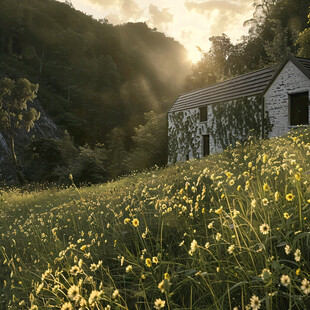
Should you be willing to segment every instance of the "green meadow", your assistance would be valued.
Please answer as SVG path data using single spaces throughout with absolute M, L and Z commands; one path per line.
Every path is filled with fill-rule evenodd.
M 106 184 L 77 188 L 73 175 L 71 187 L 29 191 L 11 188 L 1 189 L 0 221 L 0 309 L 59 309 L 63 310 L 80 309 L 227 309 L 231 310 L 258 309 L 310 309 L 310 132 L 309 128 L 297 130 L 284 137 L 261 141 L 250 140 L 246 143 L 200 160 L 189 161 L 164 168 L 134 174 Z

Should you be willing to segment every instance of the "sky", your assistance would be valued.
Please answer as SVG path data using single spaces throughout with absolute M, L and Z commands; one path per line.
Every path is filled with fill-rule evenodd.
M 198 45 L 203 51 L 207 51 L 210 46 L 209 37 L 219 35 L 223 33 L 227 34 L 235 44 L 242 36 L 247 34 L 247 28 L 243 26 L 243 22 L 251 18 L 254 10 L 253 5 L 254 0 L 70 0 L 74 8 L 90 15 L 97 19 L 101 19 L 105 18 L 114 25 L 129 22 L 146 22 L 148 26 L 162 32 L 180 42 L 187 49 L 189 59 L 193 62 L 197 62 L 200 58 L 200 53 L 197 48 Z M 58 0 L 64 3 L 65 0 Z

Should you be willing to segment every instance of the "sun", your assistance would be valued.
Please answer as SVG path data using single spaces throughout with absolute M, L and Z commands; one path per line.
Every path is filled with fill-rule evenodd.
M 193 63 L 191 64 L 196 64 L 200 60 L 202 55 L 201 51 L 200 51 L 195 47 L 188 49 L 188 59 Z

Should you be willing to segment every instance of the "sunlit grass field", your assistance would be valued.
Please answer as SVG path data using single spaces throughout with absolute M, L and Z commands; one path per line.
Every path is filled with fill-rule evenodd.
M 91 187 L 77 188 L 73 180 L 70 188 L 25 192 L 15 189 L 1 190 L 0 221 L 0 309 L 119 309 L 281 309 L 310 309 L 310 129 L 299 129 L 286 137 L 260 141 L 250 141 L 246 144 L 206 158 L 129 176 L 114 182 Z

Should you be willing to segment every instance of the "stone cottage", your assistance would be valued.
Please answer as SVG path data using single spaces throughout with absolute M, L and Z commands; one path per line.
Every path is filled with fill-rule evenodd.
M 264 137 L 273 137 L 286 134 L 293 128 L 299 125 L 309 125 L 310 119 L 310 111 L 309 107 L 310 97 L 310 59 L 289 56 L 279 67 L 265 68 L 212 85 L 180 95 L 168 112 L 168 139 L 169 153 L 168 162 L 173 163 L 177 161 L 198 158 L 221 151 L 230 145 L 247 140 L 249 136 Z

